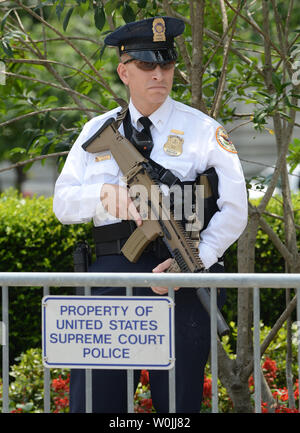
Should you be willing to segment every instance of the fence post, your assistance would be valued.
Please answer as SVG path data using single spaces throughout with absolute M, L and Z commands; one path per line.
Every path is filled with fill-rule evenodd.
M 2 413 L 9 413 L 9 308 L 8 287 L 3 285 L 2 290 L 2 313 L 3 329 L 4 337 L 3 335 L 2 362 L 2 407 Z
M 86 369 L 85 372 L 85 388 L 86 406 L 86 413 L 92 413 L 92 369 Z M 85 296 L 91 296 L 91 289 L 88 285 L 84 288 L 84 292 Z
M 212 413 L 218 413 L 218 365 L 217 342 L 217 317 L 216 313 L 217 301 L 217 290 L 214 286 L 210 290 L 210 312 L 211 320 L 210 318 L 211 326 L 211 362 L 212 384 Z
M 298 392 L 300 388 L 300 288 L 298 288 L 296 289 L 297 301 L 297 331 L 296 336 L 297 334 L 297 346 L 298 364 Z M 298 410 L 300 414 L 300 397 L 299 399 L 298 406 L 299 404 Z
M 45 367 L 44 368 L 44 413 L 50 413 L 50 369 Z M 48 286 L 44 286 L 43 289 L 43 296 L 48 296 L 50 293 L 49 288 Z
M 260 295 L 259 288 L 255 287 L 253 289 L 253 305 L 254 337 L 254 375 L 255 397 L 255 413 L 261 413 L 261 370 L 260 359 L 261 355 L 260 346 Z
M 175 361 L 173 368 L 168 371 L 169 378 L 169 413 L 176 413 L 176 358 Z M 168 290 L 168 294 L 174 302 L 175 305 L 175 292 L 173 287 L 169 287 Z M 176 342 L 174 341 L 174 351 L 173 355 L 175 358 L 175 354 L 176 346 L 175 347 Z M 174 324 L 175 322 L 175 309 L 174 311 Z M 175 340 L 175 332 L 174 334 L 174 338 Z
M 127 412 L 130 413 L 134 413 L 134 401 L 133 401 L 135 389 L 134 391 L 134 370 L 127 369 Z M 126 287 L 126 296 L 132 296 L 133 294 L 133 290 L 131 286 L 127 286 L 129 287 Z

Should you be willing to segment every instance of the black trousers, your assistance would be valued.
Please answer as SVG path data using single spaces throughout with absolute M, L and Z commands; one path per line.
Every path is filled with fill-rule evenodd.
M 203 390 L 204 370 L 210 352 L 210 324 L 209 317 L 197 297 L 195 289 L 191 288 L 182 288 L 175 293 L 175 326 L 176 412 L 187 413 L 200 412 Z M 127 413 L 127 379 L 126 370 L 96 370 L 92 371 L 93 413 Z M 130 273 L 143 272 L 149 272 L 162 261 L 150 253 L 144 253 L 136 264 L 131 263 L 122 255 L 101 256 L 90 268 L 88 272 L 126 272 Z M 154 407 L 158 413 L 169 413 L 168 370 L 149 370 L 151 394 Z M 70 388 L 70 413 L 85 412 L 85 371 L 81 369 L 73 369 L 71 373 Z M 125 288 L 107 287 L 92 289 L 93 295 L 111 295 L 121 296 L 125 295 Z M 150 288 L 134 288 L 134 295 L 147 296 L 156 296 Z M 220 308 L 225 303 L 225 292 L 222 288 L 217 301 Z M 216 264 L 209 271 L 214 272 L 224 272 L 222 265 Z M 139 381 L 141 371 L 134 370 L 135 389 Z

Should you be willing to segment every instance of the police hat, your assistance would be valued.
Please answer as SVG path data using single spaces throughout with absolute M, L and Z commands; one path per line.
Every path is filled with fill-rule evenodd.
M 106 45 L 119 47 L 119 54 L 128 53 L 132 58 L 148 62 L 153 62 L 162 63 L 171 61 L 177 59 L 177 52 L 174 43 L 174 38 L 183 33 L 185 26 L 184 22 L 180 19 L 169 17 L 156 17 L 134 22 L 128 23 L 113 32 L 106 37 L 104 41 Z

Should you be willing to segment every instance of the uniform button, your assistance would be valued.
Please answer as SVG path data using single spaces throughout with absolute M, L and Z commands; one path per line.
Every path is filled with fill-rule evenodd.
M 197 328 L 197 322 L 193 322 L 192 321 L 191 326 L 195 328 L 196 326 Z

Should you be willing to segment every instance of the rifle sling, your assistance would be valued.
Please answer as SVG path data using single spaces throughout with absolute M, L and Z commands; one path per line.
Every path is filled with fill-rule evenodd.
M 194 185 L 198 183 L 205 185 L 205 211 L 204 224 L 201 231 L 207 227 L 209 221 L 213 215 L 218 209 L 217 205 L 218 193 L 218 177 L 214 168 L 210 168 L 203 173 L 199 174 L 196 180 L 183 182 L 169 170 L 159 164 L 155 161 L 149 158 L 148 163 L 149 174 L 154 181 L 158 181 L 166 185 L 170 188 L 174 185 L 179 185 L 183 189 L 185 185 Z M 82 148 L 87 151 L 87 147 L 103 132 L 106 127 L 113 123 L 117 131 L 123 121 L 124 133 L 125 137 L 131 142 L 132 128 L 130 113 L 127 105 L 122 108 L 117 114 L 116 119 L 110 118 L 100 127 L 98 131 L 83 144 Z

